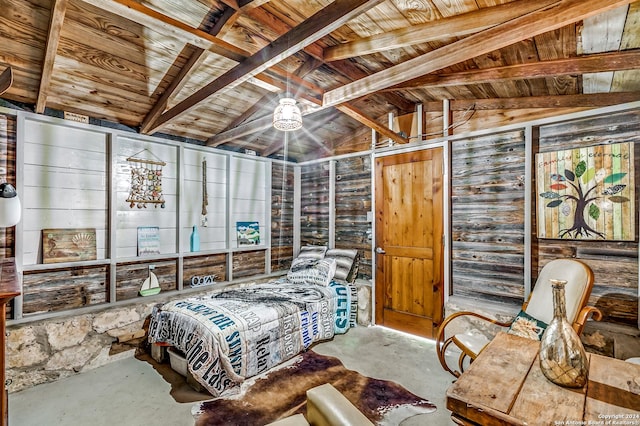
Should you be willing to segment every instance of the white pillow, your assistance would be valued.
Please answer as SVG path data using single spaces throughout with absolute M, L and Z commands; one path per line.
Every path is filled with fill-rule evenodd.
M 291 268 L 287 274 L 287 278 L 290 282 L 298 284 L 312 284 L 322 286 L 329 286 L 334 276 L 336 269 L 336 263 L 335 259 L 323 259 L 315 261 L 310 261 L 310 259 L 301 259 L 297 258 L 292 263 Z

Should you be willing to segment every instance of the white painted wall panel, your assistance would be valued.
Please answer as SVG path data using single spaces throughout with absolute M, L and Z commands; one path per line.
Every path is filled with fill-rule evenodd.
M 267 212 L 266 192 L 267 172 L 269 170 L 267 162 L 241 157 L 233 157 L 231 163 L 231 179 L 230 186 L 232 207 L 231 212 L 230 241 L 233 246 L 237 248 L 236 222 L 259 222 L 261 241 L 262 246 L 264 243 L 267 230 L 266 224 Z
M 134 229 L 117 229 L 116 234 L 118 242 L 118 250 L 117 254 L 118 258 L 131 258 L 137 256 L 137 227 Z M 175 228 L 163 228 L 161 227 L 159 231 L 160 239 L 160 254 L 171 254 L 175 252 L 176 231 Z
M 103 152 L 99 145 L 90 142 L 105 138 L 105 132 L 100 130 L 92 130 L 28 119 L 25 122 L 25 132 L 24 139 L 25 143 L 31 143 L 44 145 L 57 149 L 63 143 L 65 148 L 87 151 Z
M 115 144 L 116 170 L 115 183 L 116 191 L 116 258 L 136 257 L 137 253 L 137 228 L 144 226 L 159 227 L 160 239 L 160 254 L 169 254 L 177 252 L 176 241 L 176 234 L 178 199 L 177 183 L 178 169 L 178 150 L 176 146 L 162 144 L 129 137 L 119 136 Z M 131 169 L 135 167 L 147 167 L 151 169 L 159 169 L 145 163 L 127 161 L 129 157 L 146 160 L 159 161 L 166 163 L 161 169 L 162 173 L 162 196 L 165 201 L 164 208 L 159 204 L 147 203 L 145 207 L 139 207 L 137 203 L 132 208 L 127 200 L 130 194 L 131 186 Z
M 41 241 L 42 229 L 59 228 L 96 228 L 96 237 L 97 259 L 103 259 L 107 256 L 106 243 L 108 204 L 108 154 L 107 138 L 106 133 L 35 120 L 27 119 L 25 123 L 24 146 L 24 173 L 22 194 L 23 208 L 23 236 L 22 253 L 24 266 L 41 262 Z
M 141 226 L 155 226 L 159 227 L 161 254 L 172 254 L 190 251 L 190 237 L 193 224 L 197 224 L 200 238 L 200 251 L 224 250 L 237 247 L 235 223 L 239 221 L 259 221 L 261 235 L 267 235 L 268 225 L 267 174 L 270 170 L 268 163 L 259 159 L 208 151 L 199 147 L 180 146 L 172 143 L 162 143 L 144 136 L 113 133 L 108 129 L 101 130 L 39 118 L 25 118 L 23 181 L 23 201 L 24 207 L 22 245 L 23 262 L 25 266 L 41 263 L 41 229 L 54 228 L 96 228 L 98 259 L 108 259 L 110 200 L 114 200 L 114 230 L 116 258 L 133 258 L 137 256 L 137 228 Z M 127 161 L 129 157 L 166 162 L 162 169 L 162 190 L 165 208 L 149 203 L 144 208 L 130 207 L 131 168 L 145 163 Z M 202 200 L 202 162 L 205 158 L 207 162 L 207 228 L 201 226 Z M 114 157 L 113 177 L 108 155 L 111 149 Z M 115 192 L 113 199 L 109 193 L 110 189 Z M 178 229 L 181 240 L 177 246 Z
M 181 220 L 182 224 L 181 251 L 190 252 L 190 238 L 194 224 L 198 227 L 198 233 L 200 240 L 200 251 L 226 249 L 227 160 L 227 156 L 194 149 L 185 148 L 184 153 L 183 183 Z M 207 216 L 207 227 L 202 227 L 203 179 L 203 160 L 206 160 Z

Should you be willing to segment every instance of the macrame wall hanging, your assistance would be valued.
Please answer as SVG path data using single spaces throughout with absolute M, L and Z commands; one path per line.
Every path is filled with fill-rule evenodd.
M 131 175 L 131 186 L 129 196 L 126 201 L 130 203 L 130 208 L 138 207 L 139 209 L 143 208 L 147 208 L 147 204 L 153 204 L 157 208 L 159 204 L 161 208 L 165 208 L 165 202 L 162 192 L 162 181 L 163 167 L 167 164 L 146 149 L 126 159 L 130 163 Z M 148 153 L 156 159 L 142 158 L 138 156 L 144 152 Z

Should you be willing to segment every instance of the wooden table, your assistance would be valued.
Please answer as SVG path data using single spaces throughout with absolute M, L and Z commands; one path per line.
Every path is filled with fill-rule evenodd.
M 613 425 L 640 426 L 640 365 L 594 354 L 587 354 L 590 358 L 589 380 L 586 386 L 580 389 L 564 388 L 554 384 L 545 378 L 540 369 L 538 360 L 539 342 L 503 333 L 499 333 L 467 370 L 446 392 L 447 407 L 452 413 L 452 419 L 460 424 L 501 425 Z

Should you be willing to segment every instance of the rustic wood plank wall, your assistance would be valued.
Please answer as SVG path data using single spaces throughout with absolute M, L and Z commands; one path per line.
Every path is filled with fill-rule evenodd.
M 371 169 L 371 159 L 369 155 L 360 157 L 353 157 L 336 161 L 335 194 L 336 217 L 335 222 L 335 244 L 336 248 L 357 249 L 359 253 L 359 265 L 358 276 L 367 279 L 372 277 L 372 261 L 371 250 L 372 238 L 371 229 L 372 223 L 367 221 L 367 212 L 371 211 L 372 204 Z
M 524 291 L 524 136 L 520 130 L 461 140 L 453 142 L 452 161 L 452 294 L 479 299 L 521 304 Z M 597 278 L 591 302 L 604 311 L 606 321 L 627 324 L 638 324 L 638 225 L 636 217 L 636 240 L 632 242 L 613 241 L 539 240 L 535 238 L 532 249 L 533 281 L 542 266 L 551 259 L 568 256 L 582 259 L 592 267 Z M 25 293 L 23 310 L 26 315 L 62 310 L 108 302 L 108 265 L 92 265 L 70 270 L 60 269 L 25 271 Z M 362 256 L 359 277 L 369 278 L 371 274 L 371 243 L 366 213 L 371 207 L 370 157 L 362 156 L 335 161 L 336 247 L 357 248 Z M 546 126 L 539 128 L 539 151 L 544 152 L 577 147 L 630 141 L 635 143 L 636 169 L 640 171 L 640 112 L 634 111 L 614 115 Z M 302 166 L 301 244 L 327 245 L 329 239 L 329 190 L 330 162 Z M 272 167 L 272 270 L 288 269 L 293 253 L 293 170 L 274 163 Z M 117 264 L 117 301 L 134 298 L 147 273 L 146 261 Z M 192 275 L 214 272 L 220 280 L 226 280 L 226 254 L 188 257 L 184 259 L 183 285 L 188 286 Z M 233 277 L 240 278 L 265 273 L 265 250 L 251 250 L 234 254 Z M 7 175 L 15 174 L 15 118 L 0 118 L 0 162 L 4 162 Z M 176 259 L 153 261 L 164 290 L 175 290 L 177 267 Z M 7 256 L 13 249 L 13 240 L 4 237 L 0 248 Z M 254 186 L 250 204 L 260 200 L 265 191 Z M 243 203 L 243 194 L 233 197 L 236 205 Z
M 23 275 L 23 313 L 26 315 L 66 310 L 70 309 L 96 305 L 108 302 L 109 289 L 109 269 L 107 265 L 98 265 L 96 266 L 84 266 L 71 269 L 67 268 L 50 269 L 44 272 L 25 271 Z M 142 280 L 139 281 L 138 287 L 142 284 Z
M 330 167 L 328 162 L 322 162 L 303 166 L 301 172 L 301 191 L 302 195 L 301 210 L 301 234 L 300 238 L 302 246 L 307 245 L 327 245 L 329 240 L 329 185 Z
M 16 127 L 17 123 L 15 117 L 0 114 L 0 182 L 8 182 L 15 185 L 16 181 Z M 0 256 L 5 257 L 15 257 L 15 227 L 0 229 Z M 13 307 L 15 303 L 15 297 L 6 305 L 6 318 L 11 319 L 13 315 Z
M 147 263 L 141 262 L 130 262 L 118 263 L 116 269 L 116 300 L 119 301 L 133 299 L 139 297 L 138 293 L 144 281 L 149 276 L 150 266 L 152 271 L 157 277 L 162 291 L 171 291 L 177 289 L 177 260 L 173 259 L 155 260 Z
M 265 266 L 266 252 L 263 250 L 256 250 L 254 251 L 249 251 L 234 253 L 232 269 L 233 277 L 235 279 L 257 275 L 265 273 Z
M 455 141 L 452 148 L 452 170 L 451 174 L 452 214 L 451 221 L 452 237 L 452 294 L 475 298 L 505 302 L 522 303 L 524 292 L 524 200 L 525 150 L 524 134 L 521 130 L 500 134 Z
M 495 106 L 469 103 L 462 109 L 465 102 L 460 102 L 461 106 L 457 110 L 453 111 L 453 116 L 451 124 L 453 130 L 453 134 L 461 134 L 469 132 L 486 130 L 516 123 L 523 123 L 535 120 L 588 110 L 588 107 L 582 108 L 561 108 L 557 107 L 543 108 L 525 108 L 503 109 L 496 109 Z M 472 107 L 470 111 L 466 109 Z
M 372 277 L 371 238 L 371 223 L 367 221 L 367 212 L 371 211 L 372 202 L 371 185 L 371 157 L 367 155 L 335 160 L 335 248 L 357 249 L 359 253 L 359 270 L 358 277 L 367 279 Z M 329 245 L 330 167 L 330 161 L 311 165 L 303 166 L 302 172 L 301 231 L 301 245 Z
M 16 182 L 16 121 L 15 117 L 4 115 L 0 115 L 0 183 L 8 182 L 15 186 Z M 4 228 L 0 230 L 0 256 L 5 257 L 14 257 L 15 253 L 14 249 L 15 245 L 15 228 Z
M 570 240 L 534 239 L 533 258 L 537 260 L 540 268 L 553 259 L 560 257 L 575 257 L 587 263 L 594 271 L 595 283 L 590 302 L 602 310 L 604 315 L 604 321 L 638 326 L 638 195 L 638 176 L 640 169 L 640 111 L 635 111 L 620 113 L 599 117 L 579 120 L 541 127 L 539 131 L 539 152 L 545 152 L 608 144 L 627 142 L 634 142 L 635 163 L 636 193 L 635 241 Z
M 295 176 L 293 166 L 287 166 L 273 162 L 272 166 L 271 227 L 271 268 L 272 272 L 289 270 L 293 256 L 293 245 L 294 241 L 293 230 L 293 209 Z
M 211 275 L 215 275 L 215 281 L 218 282 L 227 280 L 226 269 L 227 254 L 224 253 L 201 256 L 190 256 L 183 259 L 183 287 L 187 288 L 191 286 L 193 277 L 201 277 Z

